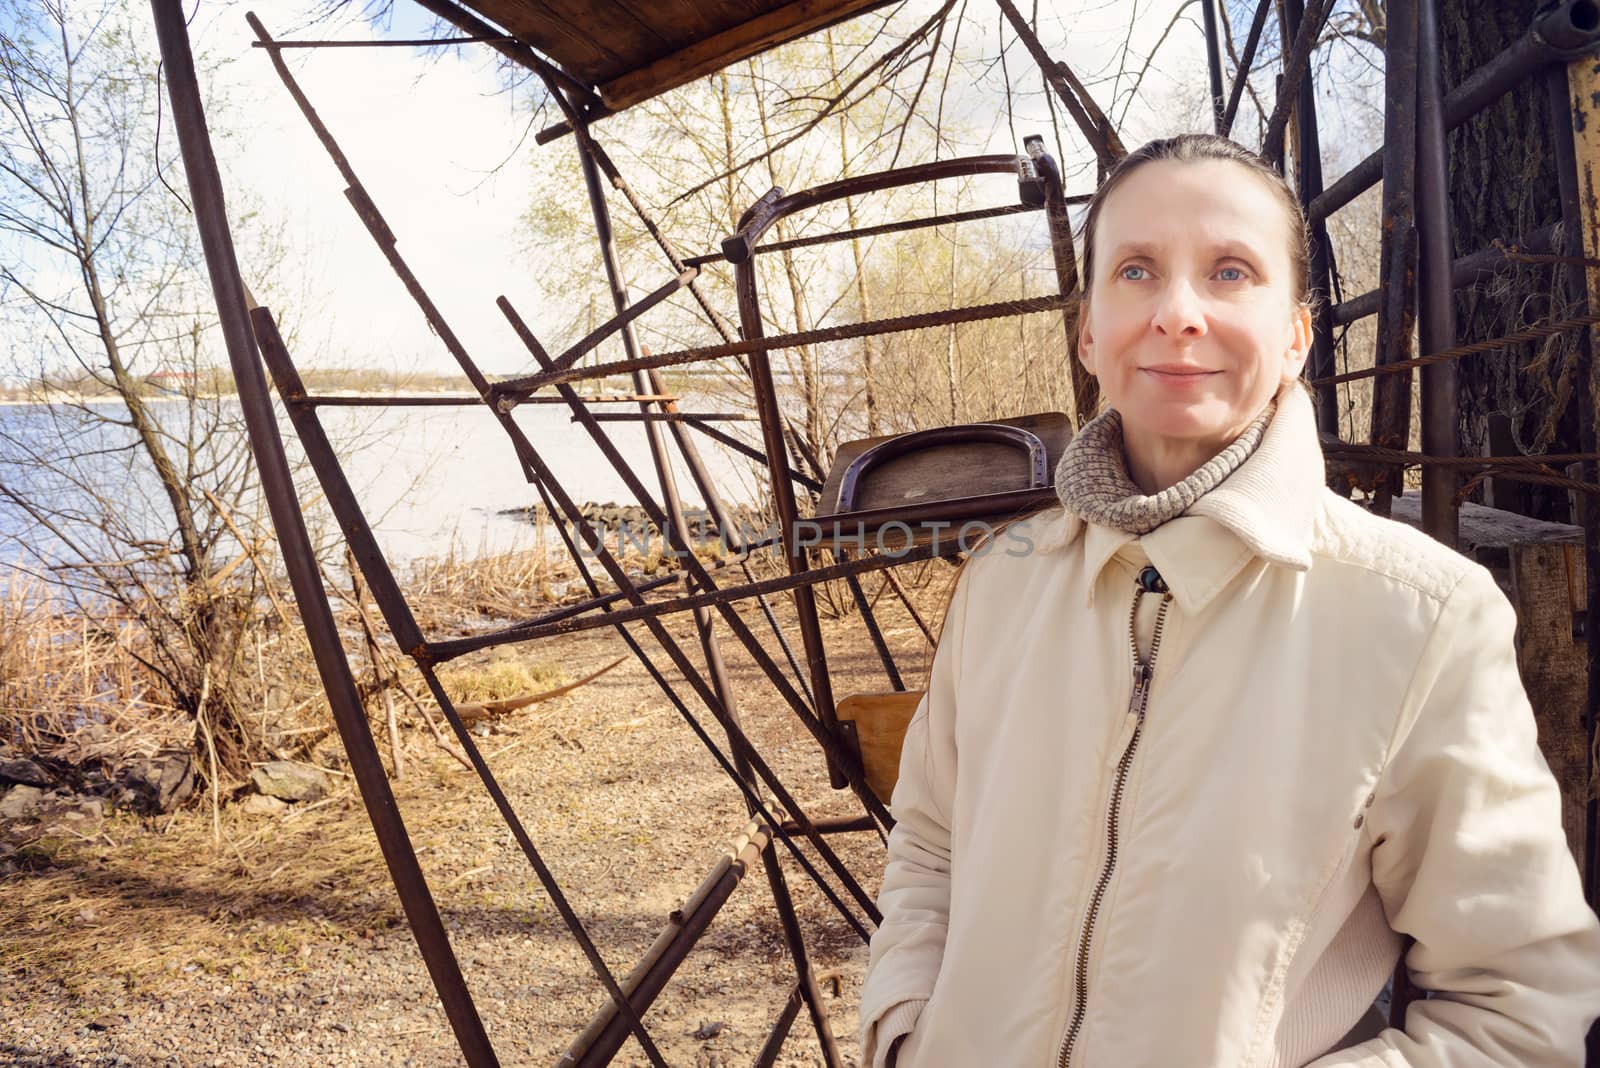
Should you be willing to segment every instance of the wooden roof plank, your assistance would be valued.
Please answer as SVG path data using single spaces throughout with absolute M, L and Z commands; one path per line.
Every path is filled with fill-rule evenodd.
M 657 94 L 682 85 L 765 50 L 867 10 L 887 5 L 895 0 L 796 0 L 712 36 L 700 39 L 678 51 L 599 84 L 601 98 L 611 110 L 616 112 Z
M 596 72 L 595 81 L 606 81 L 638 65 L 643 60 L 670 53 L 691 37 L 680 28 L 673 28 L 665 35 L 619 0 L 540 0 L 556 16 L 620 58 L 619 62 L 608 70 Z
M 749 15 L 741 6 L 692 0 L 616 0 L 619 5 L 629 10 L 636 19 L 649 26 L 663 39 L 672 43 L 672 51 L 684 47 L 690 42 L 715 35 Z
M 592 84 L 604 80 L 609 73 L 626 66 L 629 60 L 597 35 L 583 31 L 569 19 L 556 13 L 538 0 L 464 0 L 464 4 L 553 60 L 586 83 Z

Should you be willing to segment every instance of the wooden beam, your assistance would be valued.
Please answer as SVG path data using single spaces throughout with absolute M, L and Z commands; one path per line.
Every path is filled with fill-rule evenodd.
M 610 110 L 618 111 L 786 42 L 858 14 L 886 5 L 894 0 L 797 0 L 612 79 L 599 87 L 601 98 Z
M 1589 738 L 1585 728 L 1586 646 L 1579 628 L 1590 625 L 1583 612 L 1586 601 L 1586 579 L 1582 545 L 1513 543 L 1510 547 L 1511 594 L 1518 616 L 1517 656 L 1522 678 L 1538 724 L 1539 745 L 1561 789 L 1561 821 L 1579 868 L 1585 859 L 1589 789 Z

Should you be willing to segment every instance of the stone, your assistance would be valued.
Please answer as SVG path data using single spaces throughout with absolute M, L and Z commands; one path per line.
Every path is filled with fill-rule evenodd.
M 193 755 L 185 750 L 165 750 L 152 757 L 131 760 L 117 771 L 120 799 L 146 814 L 167 813 L 188 799 L 194 793 L 196 768 Z
M 265 763 L 251 771 L 251 781 L 260 794 L 292 802 L 315 801 L 325 796 L 330 788 L 328 775 L 315 767 L 283 761 Z
M 53 785 L 53 779 L 42 767 L 33 761 L 25 758 L 17 758 L 0 761 L 0 782 L 5 782 L 43 788 Z
M 79 833 L 91 826 L 96 826 L 105 818 L 107 804 L 102 798 L 69 796 L 62 798 L 47 798 L 36 814 L 44 823 L 44 833 Z
M 106 813 L 106 803 L 104 799 L 96 797 L 88 797 L 79 799 L 74 808 L 77 815 L 85 819 L 97 821 L 104 820 Z
M 246 796 L 238 805 L 238 810 L 244 814 L 254 816 L 268 816 L 279 815 L 289 808 L 289 803 L 276 797 L 258 793 Z
M 19 785 L 14 787 L 0 799 L 0 819 L 21 820 L 34 818 L 38 813 L 44 798 L 44 791 L 36 786 Z

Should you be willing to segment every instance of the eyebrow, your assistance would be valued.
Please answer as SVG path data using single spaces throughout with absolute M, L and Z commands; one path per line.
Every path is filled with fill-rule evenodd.
M 1217 258 L 1234 257 L 1244 259 L 1256 264 L 1265 264 L 1266 258 L 1253 245 L 1233 238 L 1217 242 L 1209 247 L 1211 252 Z M 1156 258 L 1160 251 L 1160 246 L 1154 242 L 1130 241 L 1114 246 L 1107 261 L 1131 257 Z

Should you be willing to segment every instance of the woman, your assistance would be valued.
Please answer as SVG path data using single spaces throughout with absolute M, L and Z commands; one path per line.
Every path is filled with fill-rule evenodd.
M 1006 530 L 1007 551 L 975 555 L 956 586 L 923 701 L 905 738 L 877 930 L 861 999 L 864 1065 L 901 1067 L 1011 1065 L 1098 1068 L 1581 1065 L 1584 1034 L 1600 1009 L 1600 926 L 1584 901 L 1513 654 L 1514 613 L 1485 570 L 1413 531 L 1328 493 L 1311 405 L 1298 379 L 1310 345 L 1305 228 L 1296 199 L 1275 172 L 1230 140 L 1193 135 L 1150 143 L 1121 162 L 1099 189 L 1086 215 L 1079 355 L 1110 404 L 1068 447 L 1055 476 L 1062 505 Z M 1432 997 L 1411 1006 L 1404 1031 L 1361 1025 L 1410 936 L 1409 972 Z

